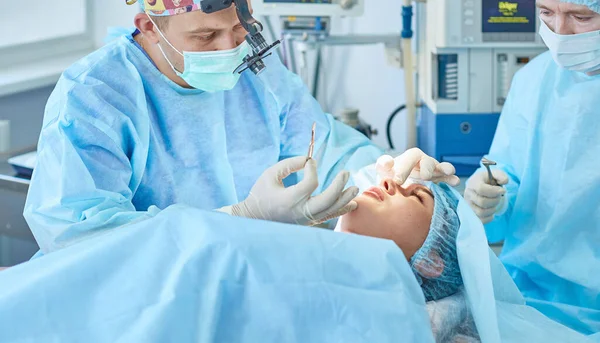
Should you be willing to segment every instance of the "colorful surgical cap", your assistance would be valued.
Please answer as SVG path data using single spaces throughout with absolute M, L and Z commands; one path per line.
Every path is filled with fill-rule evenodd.
M 570 3 L 578 5 L 582 5 L 586 6 L 591 10 L 597 13 L 600 13 L 600 0 L 561 0 L 561 2 Z
M 462 278 L 458 262 L 456 241 L 460 225 L 459 217 L 457 213 L 458 199 L 452 192 L 448 185 L 444 184 L 437 185 L 432 183 L 428 186 L 434 194 L 434 212 L 429 233 L 423 245 L 410 260 L 410 265 L 422 289 L 427 301 L 435 301 L 452 295 L 459 291 L 462 284 Z
M 142 11 L 154 16 L 170 16 L 190 12 L 202 9 L 200 4 L 202 0 L 138 0 Z M 131 4 L 135 3 L 135 0 L 126 0 L 126 3 Z M 232 4 L 232 0 L 222 0 L 224 1 L 228 1 Z

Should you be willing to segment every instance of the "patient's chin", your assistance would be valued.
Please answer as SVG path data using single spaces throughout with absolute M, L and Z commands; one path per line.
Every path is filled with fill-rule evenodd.
M 342 217 L 342 219 L 341 224 L 339 230 L 340 232 L 349 233 L 353 233 L 355 232 L 351 229 L 352 225 L 352 219 L 348 217 L 352 216 L 349 214 L 347 214 Z
M 359 207 L 358 209 L 354 211 L 344 215 L 341 219 L 340 231 L 342 232 L 349 233 L 357 233 L 357 231 L 353 228 L 359 227 L 360 220 L 361 216 L 360 209 Z
M 358 234 L 365 234 L 364 229 L 371 227 L 376 219 L 376 215 L 374 212 L 373 205 L 367 197 L 360 196 L 355 199 L 358 205 L 357 209 L 342 216 L 341 220 L 340 231 L 343 232 Z

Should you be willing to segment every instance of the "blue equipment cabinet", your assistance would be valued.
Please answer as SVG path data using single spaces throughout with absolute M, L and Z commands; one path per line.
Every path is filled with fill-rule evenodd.
M 419 108 L 419 121 L 417 125 L 417 135 L 418 145 L 424 152 L 440 161 L 452 163 L 456 168 L 458 176 L 470 176 L 479 166 L 480 160 L 489 151 L 499 119 L 499 113 L 483 114 L 435 114 L 425 105 Z

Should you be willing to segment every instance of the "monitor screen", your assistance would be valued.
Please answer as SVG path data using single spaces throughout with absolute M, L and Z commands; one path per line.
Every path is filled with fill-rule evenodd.
M 482 0 L 482 32 L 487 33 L 507 32 L 514 33 L 536 33 L 536 11 L 535 0 Z

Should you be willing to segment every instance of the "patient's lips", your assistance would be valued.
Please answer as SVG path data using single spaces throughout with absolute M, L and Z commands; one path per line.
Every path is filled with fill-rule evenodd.
M 384 201 L 386 193 L 379 187 L 372 187 L 363 192 L 363 195 L 368 196 L 380 201 Z

